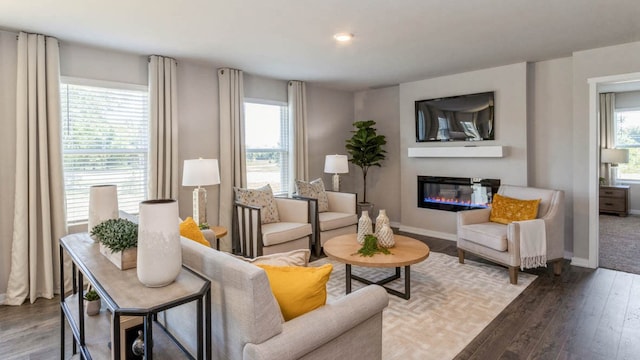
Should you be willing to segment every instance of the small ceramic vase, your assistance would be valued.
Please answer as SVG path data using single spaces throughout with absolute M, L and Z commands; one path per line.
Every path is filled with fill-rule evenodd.
M 392 248 L 395 244 L 394 235 L 392 230 L 388 223 L 384 223 L 377 233 L 376 231 L 376 236 L 378 240 L 378 246 L 384 248 Z M 378 230 L 378 226 L 376 226 L 376 230 Z
M 385 224 L 389 225 L 390 222 L 385 209 L 381 209 L 377 218 L 376 217 L 375 226 L 375 232 L 377 238 L 377 234 L 379 230 Z
M 372 221 L 369 216 L 367 211 L 363 211 L 361 216 L 358 222 L 358 226 L 357 241 L 360 245 L 364 244 L 365 236 L 373 233 L 372 225 Z

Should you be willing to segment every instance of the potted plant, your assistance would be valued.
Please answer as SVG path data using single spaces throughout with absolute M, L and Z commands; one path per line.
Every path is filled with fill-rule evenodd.
M 98 294 L 95 290 L 89 289 L 84 296 L 85 307 L 87 315 L 91 316 L 96 315 L 100 312 L 101 304 L 100 296 Z
M 366 121 L 359 121 L 352 123 L 357 130 L 352 130 L 352 137 L 346 141 L 346 147 L 347 151 L 350 156 L 349 162 L 353 163 L 362 169 L 363 181 L 363 201 L 359 203 L 365 206 L 362 208 L 370 208 L 371 206 L 367 200 L 367 185 L 366 181 L 368 172 L 370 167 L 375 166 L 380 167 L 382 162 L 386 157 L 386 151 L 382 148 L 386 143 L 386 139 L 384 135 L 378 135 L 376 128 L 372 127 L 377 123 L 371 119 Z
M 116 265 L 119 269 L 124 270 L 131 268 L 136 267 L 137 255 L 138 225 L 135 223 L 126 219 L 118 218 L 107 220 L 97 225 L 91 230 L 91 234 L 100 242 L 100 252 Z

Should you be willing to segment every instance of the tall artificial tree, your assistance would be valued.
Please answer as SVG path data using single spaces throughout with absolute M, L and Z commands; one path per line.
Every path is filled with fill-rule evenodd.
M 362 169 L 363 179 L 363 202 L 367 204 L 367 187 L 366 180 L 369 168 L 373 166 L 381 167 L 381 163 L 386 157 L 386 151 L 382 148 L 386 143 L 385 135 L 378 135 L 376 128 L 372 127 L 377 123 L 371 119 L 366 121 L 359 121 L 352 123 L 357 130 L 352 130 L 352 137 L 346 141 L 346 149 L 350 156 L 349 162 L 353 163 Z

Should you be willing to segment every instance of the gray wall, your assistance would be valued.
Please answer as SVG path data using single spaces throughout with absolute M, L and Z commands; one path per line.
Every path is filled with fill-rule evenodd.
M 573 247 L 573 224 L 572 220 L 573 194 L 572 186 L 573 180 L 572 94 L 572 61 L 570 57 L 529 64 L 528 91 L 529 100 L 528 104 L 529 116 L 528 128 L 529 160 L 529 186 L 563 190 L 565 194 L 565 248 L 567 252 L 571 252 Z
M 355 96 L 354 108 L 356 120 L 375 120 L 378 133 L 385 136 L 387 141 L 385 148 L 387 157 L 380 168 L 375 167 L 370 169 L 367 178 L 367 200 L 375 205 L 373 217 L 377 216 L 378 210 L 385 209 L 388 216 L 398 227 L 401 219 L 401 211 L 400 160 L 401 156 L 400 143 L 399 85 L 385 88 L 358 92 Z M 351 165 L 358 193 L 358 198 L 362 200 L 362 173 L 360 168 Z
M 307 109 L 308 127 L 307 132 L 309 157 L 308 161 L 309 175 L 310 179 L 322 178 L 326 188 L 330 189 L 332 182 L 332 174 L 324 174 L 324 160 L 326 155 L 335 154 L 346 154 L 345 141 L 350 135 L 351 125 L 354 117 L 353 106 L 353 93 L 327 89 L 307 83 L 306 89 L 307 93 Z M 341 191 L 348 192 L 355 192 L 353 179 L 354 168 L 350 165 L 350 173 L 341 175 Z
M 456 227 L 456 213 L 422 208 L 417 207 L 417 175 L 491 178 L 500 179 L 502 184 L 527 185 L 527 65 L 523 63 L 400 84 L 400 111 L 401 211 L 402 228 L 414 232 L 451 239 L 455 239 Z M 463 146 L 465 143 L 415 143 L 415 113 L 414 102 L 418 100 L 483 92 L 495 90 L 495 140 L 482 142 L 476 146 L 500 145 L 505 147 L 505 155 L 501 158 L 410 158 L 406 155 L 409 147 L 434 147 Z

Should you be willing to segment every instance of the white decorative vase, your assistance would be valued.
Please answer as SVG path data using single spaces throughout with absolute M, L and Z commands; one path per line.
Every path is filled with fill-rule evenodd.
M 84 300 L 85 310 L 87 315 L 92 316 L 99 314 L 101 307 L 101 301 L 102 300 L 99 299 L 91 301 Z
M 138 246 L 137 255 L 137 276 L 140 282 L 149 287 L 160 287 L 168 285 L 173 282 L 181 271 L 182 261 L 178 216 L 178 206 L 177 201 L 168 199 L 144 201 L 140 203 L 139 212 Z
M 362 245 L 365 240 L 365 236 L 373 233 L 372 228 L 372 221 L 368 215 L 368 211 L 363 211 L 361 216 L 358 222 L 357 242 Z
M 384 248 L 392 248 L 395 244 L 394 235 L 392 230 L 388 223 L 383 224 L 379 230 L 376 222 L 376 236 L 378 240 L 378 246 Z
M 114 219 L 119 217 L 117 190 L 116 185 L 98 185 L 90 187 L 89 202 L 88 227 L 88 232 L 91 233 L 91 230 L 97 225 L 109 219 Z M 94 242 L 96 239 L 93 236 Z
M 376 219 L 375 224 L 375 231 L 376 237 L 378 232 L 382 227 L 385 224 L 389 225 L 390 224 L 388 216 L 386 214 L 386 210 L 382 208 L 379 212 L 379 214 Z

